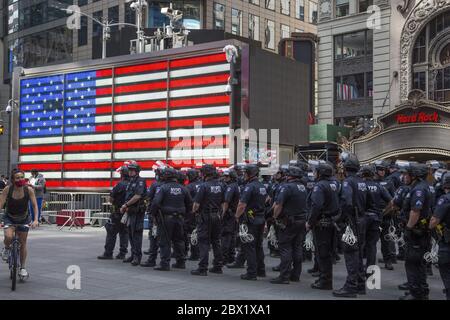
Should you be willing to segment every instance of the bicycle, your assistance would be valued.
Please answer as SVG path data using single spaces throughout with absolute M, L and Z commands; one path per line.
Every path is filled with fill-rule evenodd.
M 19 281 L 22 282 L 29 276 L 25 277 L 20 275 L 18 271 L 19 267 L 20 251 L 20 243 L 19 239 L 17 235 L 17 228 L 25 225 L 19 224 L 12 224 L 8 226 L 14 227 L 14 236 L 10 246 L 7 262 L 9 266 L 10 274 L 10 278 L 12 282 L 12 286 L 11 287 L 12 291 L 15 291 L 16 287 L 17 280 L 17 276 L 19 276 Z

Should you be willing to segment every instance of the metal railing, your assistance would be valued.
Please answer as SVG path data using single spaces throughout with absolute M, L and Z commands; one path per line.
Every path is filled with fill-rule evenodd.
M 60 230 L 67 226 L 71 229 L 73 227 L 83 227 L 83 224 L 79 220 L 84 218 L 84 222 L 90 224 L 94 221 L 105 220 L 109 219 L 109 215 L 104 213 L 111 213 L 112 205 L 109 201 L 109 193 L 81 192 L 50 192 L 46 197 L 42 214 L 50 218 L 52 217 L 56 219 L 59 217 L 67 218 L 65 222 L 61 225 Z

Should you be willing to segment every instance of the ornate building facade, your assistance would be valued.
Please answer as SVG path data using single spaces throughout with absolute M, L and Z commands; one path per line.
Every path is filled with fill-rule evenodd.
M 450 106 L 450 0 L 320 0 L 318 33 L 319 39 L 319 89 L 318 116 L 319 122 L 347 126 L 353 126 L 364 121 L 369 121 L 374 128 L 370 133 L 352 143 L 352 149 L 367 161 L 385 157 L 417 159 L 429 157 L 450 159 L 450 122 L 449 118 Z

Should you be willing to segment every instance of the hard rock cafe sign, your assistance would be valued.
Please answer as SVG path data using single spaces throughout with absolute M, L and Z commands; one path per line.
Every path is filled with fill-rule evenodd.
M 408 96 L 408 100 L 398 106 L 390 112 L 379 117 L 372 131 L 365 135 L 349 142 L 351 152 L 355 153 L 363 164 L 377 159 L 416 153 L 422 153 L 437 154 L 450 157 L 449 140 L 450 142 L 450 107 L 440 105 L 426 99 L 424 93 L 419 90 L 412 90 Z

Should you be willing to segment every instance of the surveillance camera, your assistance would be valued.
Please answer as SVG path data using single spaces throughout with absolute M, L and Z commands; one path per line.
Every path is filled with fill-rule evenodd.
M 173 13 L 173 9 L 169 7 L 163 7 L 165 8 L 161 8 L 161 14 L 166 15 L 172 15 Z
M 12 111 L 12 106 L 11 105 L 7 105 L 6 109 L 5 110 L 9 115 Z
M 232 88 L 230 84 L 227 84 L 225 88 L 225 91 L 227 95 L 231 95 L 232 91 Z

